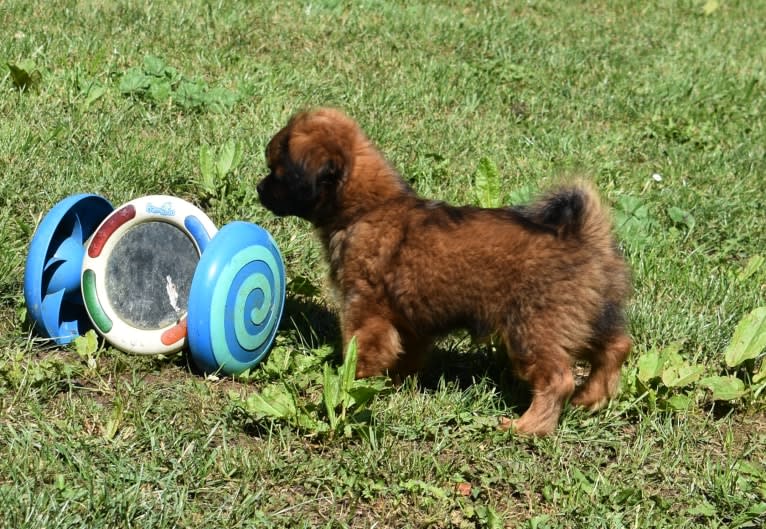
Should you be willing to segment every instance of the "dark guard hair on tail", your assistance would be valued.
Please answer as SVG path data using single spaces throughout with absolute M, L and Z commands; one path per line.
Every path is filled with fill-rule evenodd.
M 553 230 L 560 237 L 567 238 L 581 234 L 590 214 L 595 212 L 590 210 L 595 207 L 600 209 L 592 199 L 592 191 L 589 187 L 580 185 L 559 189 L 544 196 L 534 203 L 514 208 L 529 221 Z

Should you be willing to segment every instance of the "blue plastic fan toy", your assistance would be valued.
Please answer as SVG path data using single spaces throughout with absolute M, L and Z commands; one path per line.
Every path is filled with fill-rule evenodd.
M 84 307 L 80 289 L 84 244 L 100 224 L 114 209 L 106 199 L 93 194 L 77 194 L 58 202 L 41 221 L 31 242 L 25 268 L 24 287 L 25 300 L 29 314 L 39 333 L 61 344 L 66 344 L 90 329 L 91 325 Z

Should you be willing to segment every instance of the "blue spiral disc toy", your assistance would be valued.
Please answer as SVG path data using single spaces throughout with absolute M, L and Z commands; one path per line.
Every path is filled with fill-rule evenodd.
M 199 368 L 208 373 L 238 374 L 257 365 L 266 355 L 272 343 L 281 319 L 285 298 L 285 272 L 282 257 L 271 235 L 264 229 L 252 223 L 237 221 L 224 226 L 210 242 L 201 257 L 190 287 L 188 310 L 188 343 L 192 358 Z
M 99 225 L 114 209 L 106 199 L 93 194 L 78 194 L 66 198 L 57 203 L 44 217 L 38 226 L 30 244 L 25 267 L 24 286 L 25 301 L 29 316 L 39 333 L 61 345 L 69 343 L 91 328 L 80 290 L 82 265 L 85 252 L 85 244 Z

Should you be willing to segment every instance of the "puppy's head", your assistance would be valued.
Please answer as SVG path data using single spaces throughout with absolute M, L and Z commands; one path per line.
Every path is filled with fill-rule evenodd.
M 260 201 L 267 209 L 280 216 L 294 215 L 319 224 L 336 210 L 339 189 L 351 171 L 353 148 L 363 136 L 355 122 L 339 111 L 329 108 L 300 113 L 292 117 L 286 126 L 273 137 L 266 148 L 266 157 L 269 173 L 257 186 Z

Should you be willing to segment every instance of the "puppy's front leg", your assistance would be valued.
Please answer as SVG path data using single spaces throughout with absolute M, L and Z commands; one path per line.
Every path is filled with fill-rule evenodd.
M 346 314 L 343 320 L 343 327 L 342 331 L 344 344 L 344 354 L 352 338 L 356 337 L 357 343 L 358 359 L 356 371 L 357 378 L 362 378 L 384 374 L 396 365 L 398 358 L 402 351 L 402 345 L 400 336 L 397 330 L 387 319 L 375 315 L 362 318 L 355 314 Z

